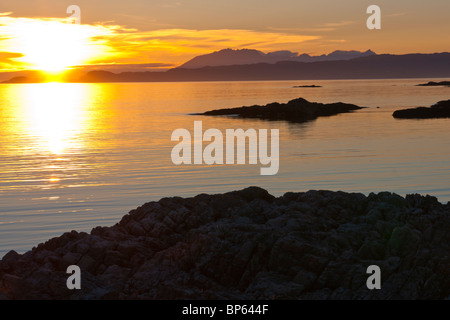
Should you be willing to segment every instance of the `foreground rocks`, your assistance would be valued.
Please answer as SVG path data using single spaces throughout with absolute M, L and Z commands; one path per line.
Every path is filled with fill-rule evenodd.
M 393 118 L 414 119 L 419 119 L 442 118 L 450 118 L 450 99 L 445 101 L 441 101 L 434 105 L 428 108 L 426 107 L 422 107 L 398 110 L 393 113 Z
M 325 191 L 311 191 L 304 193 L 288 193 L 276 199 L 261 188 L 251 187 L 244 190 L 215 195 L 202 194 L 192 198 L 164 198 L 157 202 L 150 202 L 132 211 L 113 227 L 96 227 L 90 234 L 73 231 L 39 245 L 23 255 L 11 251 L 0 262 L 0 297 L 10 299 L 445 299 L 450 297 L 450 204 L 444 205 L 431 196 L 409 195 L 405 198 L 388 192 L 368 195 Z M 66 288 L 67 266 L 77 264 L 82 269 L 82 289 L 70 291 Z M 382 290 L 368 290 L 366 285 L 368 265 L 378 265 L 381 269 Z
M 303 122 L 315 119 L 319 117 L 336 115 L 342 113 L 346 113 L 361 109 L 361 107 L 351 104 L 342 103 L 342 102 L 326 104 L 313 102 L 310 102 L 302 98 L 298 98 L 290 101 L 287 103 L 272 103 L 262 106 L 261 105 L 247 106 L 235 108 L 213 110 L 200 114 L 203 115 L 213 116 L 222 115 L 236 115 L 243 118 L 256 118 L 270 120 L 284 120 L 294 122 Z

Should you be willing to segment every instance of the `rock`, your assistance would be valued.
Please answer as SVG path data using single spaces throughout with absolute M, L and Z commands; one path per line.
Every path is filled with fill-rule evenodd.
M 430 81 L 430 82 L 423 84 L 419 84 L 416 86 L 450 86 L 450 81 L 444 81 L 438 82 Z
M 5 255 L 1 261 L 4 263 L 0 264 L 0 271 L 7 272 L 11 269 L 11 265 L 12 267 L 20 257 L 20 256 L 16 251 L 12 250 Z
M 408 226 L 401 226 L 403 227 L 398 227 L 394 229 L 388 243 L 389 256 L 398 256 L 400 257 L 412 252 L 416 251 L 419 244 L 421 234 L 417 231 L 413 230 Z
M 65 269 L 66 268 L 71 265 L 76 265 L 80 259 L 82 255 L 79 253 L 72 252 L 68 252 L 63 256 L 61 260 L 63 265 L 63 269 L 65 265 Z
M 385 240 L 372 240 L 374 241 L 370 241 L 363 244 L 358 251 L 358 254 L 361 258 L 366 259 L 381 260 L 385 257 L 386 247 L 387 245 Z
M 94 228 L 90 234 L 70 232 L 41 244 L 32 250 L 21 255 L 11 250 L 0 262 L 0 299 L 296 299 L 448 299 L 450 290 L 450 206 L 439 203 L 435 197 L 416 195 L 401 196 L 387 192 L 366 196 L 362 194 L 326 191 L 290 192 L 276 198 L 261 188 L 251 187 L 243 190 L 214 195 L 203 194 L 190 198 L 166 198 L 146 204 L 132 211 L 114 226 Z M 82 273 L 82 291 L 72 291 L 65 287 L 67 265 L 78 264 Z M 382 273 L 382 290 L 367 290 L 367 267 L 371 265 L 379 265 Z
M 444 100 L 446 101 L 441 101 L 430 107 L 429 108 L 425 107 L 412 108 L 408 109 L 398 110 L 393 113 L 393 118 L 410 119 L 420 119 L 443 118 L 450 118 L 450 100 Z
M 211 116 L 224 115 L 236 115 L 243 118 L 255 118 L 269 120 L 284 120 L 292 122 L 303 122 L 313 120 L 319 117 L 336 115 L 342 113 L 347 113 L 364 108 L 352 104 L 348 104 L 340 102 L 327 104 L 312 102 L 310 102 L 302 98 L 298 98 L 290 101 L 287 103 L 271 103 L 264 106 L 259 105 L 239 107 L 238 108 L 222 109 L 214 110 L 203 113 L 201 115 Z
M 3 257 L 2 262 L 8 262 L 12 263 L 17 260 L 20 256 L 16 251 L 12 250 L 11 250 Z
M 133 222 L 129 223 L 127 227 L 130 234 L 136 236 L 142 236 L 146 234 L 146 232 L 144 228 L 138 222 L 132 221 Z
M 95 266 L 97 265 L 97 261 L 93 258 L 88 255 L 84 255 L 78 263 L 78 265 L 82 271 L 84 271 L 92 273 L 95 271 Z

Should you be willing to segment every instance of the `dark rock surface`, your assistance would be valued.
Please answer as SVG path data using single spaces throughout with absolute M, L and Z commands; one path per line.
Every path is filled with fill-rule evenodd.
M 293 86 L 293 88 L 319 88 L 323 86 L 313 85 L 300 85 L 298 86 Z
M 304 193 L 289 193 L 276 198 L 256 186 L 244 190 L 215 195 L 202 194 L 192 198 L 164 198 L 157 202 L 150 202 L 132 211 L 113 227 L 95 227 L 90 234 L 73 231 L 39 245 L 23 255 L 11 251 L 0 262 L 0 297 L 10 299 L 446 299 L 450 299 L 450 205 L 443 205 L 431 196 L 409 195 L 405 198 L 386 192 L 368 195 L 326 191 L 311 191 Z M 77 264 L 82 270 L 82 290 L 66 289 L 67 266 Z M 381 290 L 368 290 L 366 285 L 368 265 L 378 265 L 381 269 Z
M 256 118 L 268 120 L 284 120 L 294 122 L 303 122 L 315 119 L 319 117 L 336 115 L 342 113 L 347 113 L 364 108 L 354 105 L 340 102 L 327 104 L 312 102 L 310 102 L 302 98 L 298 98 L 285 103 L 271 103 L 263 106 L 259 105 L 214 110 L 203 113 L 201 115 L 213 116 L 224 115 L 236 115 L 243 118 Z
M 430 82 L 423 84 L 419 84 L 416 86 L 450 86 L 450 81 L 444 81 L 438 82 L 430 81 Z
M 414 119 L 419 119 L 442 118 L 450 118 L 450 99 L 445 101 L 441 101 L 436 104 L 429 107 L 422 107 L 398 110 L 393 113 L 393 118 Z

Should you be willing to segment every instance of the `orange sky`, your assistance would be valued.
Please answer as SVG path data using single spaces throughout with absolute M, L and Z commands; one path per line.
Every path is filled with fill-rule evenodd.
M 24 0 L 20 1 L 1 1 L 0 6 L 0 70 L 4 72 L 28 69 L 40 69 L 56 71 L 69 66 L 89 64 L 141 64 L 150 69 L 157 67 L 166 68 L 179 65 L 195 56 L 226 48 L 240 49 L 247 48 L 260 50 L 265 52 L 285 50 L 316 55 L 339 50 L 372 50 L 378 53 L 392 53 L 397 54 L 421 52 L 425 53 L 450 51 L 450 23 L 448 16 L 450 0 L 420 1 L 416 0 L 376 1 L 382 11 L 382 30 L 370 30 L 366 29 L 366 8 L 373 2 L 364 0 L 272 1 L 265 0 L 229 1 L 181 0 L 130 0 L 126 1 L 108 0 L 88 1 Z M 66 9 L 71 4 L 77 4 L 81 10 L 81 25 L 68 24 Z

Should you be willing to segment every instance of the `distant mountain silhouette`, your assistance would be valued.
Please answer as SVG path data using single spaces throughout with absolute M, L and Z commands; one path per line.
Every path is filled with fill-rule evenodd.
M 205 67 L 196 69 L 176 68 L 163 72 L 125 72 L 117 74 L 104 71 L 92 71 L 80 78 L 80 82 L 142 82 L 165 81 L 230 81 L 273 80 L 308 80 L 331 79 L 368 79 L 401 78 L 442 78 L 450 76 L 450 53 L 437 53 L 435 54 L 375 55 L 348 60 L 309 62 L 283 61 L 272 64 L 264 63 L 240 65 Z
M 261 63 L 268 63 L 272 64 L 283 61 L 310 62 L 340 60 L 348 60 L 360 57 L 363 57 L 375 55 L 374 51 L 368 50 L 366 52 L 352 51 L 335 51 L 327 55 L 313 56 L 306 54 L 297 55 L 298 53 L 287 51 L 279 51 L 268 53 L 267 54 L 257 50 L 249 49 L 242 49 L 238 50 L 228 49 L 224 49 L 208 54 L 198 56 L 181 65 L 180 68 L 193 69 L 209 66 L 220 66 L 239 65 Z
M 41 72 L 37 71 L 25 71 L 19 72 L 21 71 L 17 72 L 7 72 L 4 74 L 9 74 L 9 76 L 13 75 L 9 80 L 5 80 L 1 82 L 0 83 L 37 83 L 44 82 L 45 78 Z
M 368 56 L 344 60 L 318 61 L 313 62 L 281 61 L 274 63 L 256 63 L 201 67 L 194 69 L 178 67 L 162 72 L 149 71 L 139 72 L 127 72 L 117 73 L 101 70 L 73 74 L 65 79 L 66 82 L 159 82 L 182 81 L 246 81 L 269 80 L 309 80 L 332 79 L 372 79 L 407 78 L 443 78 L 450 77 L 450 53 L 436 53 L 432 54 L 417 54 L 395 55 L 386 54 L 378 55 L 372 54 Z M 5 82 L 9 83 L 42 82 L 38 78 L 25 76 L 15 78 Z M 327 56 L 342 57 L 349 57 L 354 53 L 337 51 Z M 248 57 L 255 57 L 258 52 L 249 50 Z

